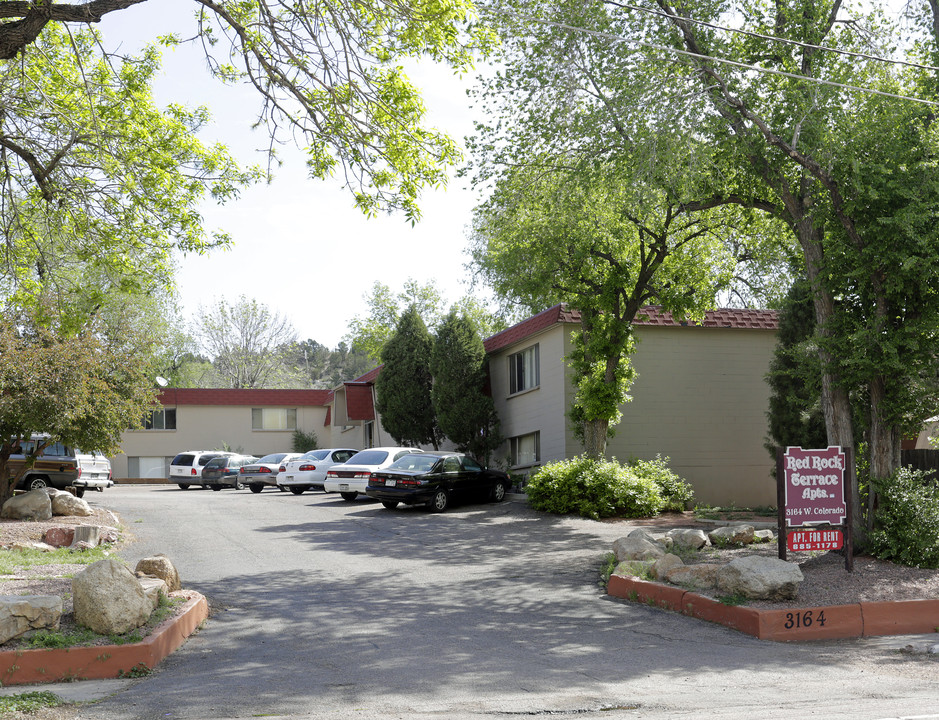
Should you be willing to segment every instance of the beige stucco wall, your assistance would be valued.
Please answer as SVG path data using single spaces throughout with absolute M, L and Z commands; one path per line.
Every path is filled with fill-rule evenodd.
M 609 454 L 624 460 L 634 456 L 650 460 L 658 454 L 671 457 L 670 467 L 694 485 L 697 501 L 714 505 L 734 503 L 741 506 L 776 505 L 776 489 L 770 474 L 774 462 L 763 446 L 767 430 L 766 412 L 770 390 L 765 380 L 775 344 L 775 332 L 770 330 L 641 326 L 636 329 L 639 345 L 632 362 L 639 375 L 631 390 L 632 402 L 623 405 L 623 419 L 609 445 Z
M 762 445 L 766 431 L 769 388 L 764 379 L 775 343 L 775 332 L 766 330 L 641 326 L 636 329 L 640 343 L 632 361 L 639 375 L 631 390 L 633 401 L 623 406 L 623 418 L 608 446 L 608 455 L 624 460 L 634 457 L 652 459 L 658 454 L 671 458 L 670 467 L 694 486 L 698 502 L 716 505 L 734 503 L 741 506 L 775 505 L 775 486 L 771 478 L 772 460 Z M 584 450 L 570 429 L 566 414 L 574 393 L 563 358 L 570 352 L 571 326 L 557 325 L 538 335 L 501 350 L 490 357 L 493 395 L 505 438 L 540 430 L 542 463 L 578 455 Z M 539 389 L 508 398 L 508 356 L 536 343 L 540 343 L 541 385 Z M 505 463 L 509 451 L 507 442 L 495 457 Z
M 171 457 L 186 450 L 211 450 L 227 446 L 234 450 L 260 456 L 269 453 L 291 451 L 293 431 L 265 431 L 252 429 L 251 406 L 211 406 L 179 405 L 176 409 L 176 430 L 145 430 L 125 431 L 121 440 L 122 453 L 110 458 L 114 477 L 120 479 L 128 476 L 128 457 Z M 325 426 L 326 407 L 297 407 L 297 426 L 304 432 L 316 432 L 320 446 L 328 430 Z

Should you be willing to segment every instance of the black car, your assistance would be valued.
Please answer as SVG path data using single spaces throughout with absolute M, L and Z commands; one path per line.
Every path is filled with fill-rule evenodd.
M 473 457 L 458 453 L 423 453 L 405 455 L 386 468 L 372 472 L 366 490 L 366 496 L 380 500 L 385 508 L 393 510 L 400 502 L 409 505 L 426 504 L 432 511 L 443 512 L 453 499 L 477 496 L 483 496 L 494 502 L 500 502 L 505 496 L 509 483 L 507 474 L 501 471 L 483 468 Z
M 214 491 L 219 491 L 224 487 L 232 487 L 241 491 L 245 487 L 240 477 L 240 470 L 242 466 L 256 462 L 258 458 L 254 456 L 244 455 L 229 455 L 212 458 L 202 469 L 202 481 L 205 487 L 209 487 Z

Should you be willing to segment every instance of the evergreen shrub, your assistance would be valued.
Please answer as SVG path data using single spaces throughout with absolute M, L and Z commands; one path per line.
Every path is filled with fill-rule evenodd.
M 922 472 L 903 466 L 891 479 L 878 483 L 879 506 L 877 511 L 875 528 L 870 535 L 871 551 L 876 557 L 909 566 L 934 569 L 939 568 L 939 485 L 925 478 Z
M 530 478 L 526 489 L 531 506 L 538 510 L 559 514 L 574 514 L 595 519 L 607 517 L 644 517 L 654 515 L 671 506 L 686 502 L 683 498 L 692 496 L 690 488 L 666 468 L 667 459 L 658 458 L 654 461 L 638 461 L 625 465 L 615 461 L 599 461 L 580 456 L 571 459 L 548 463 Z

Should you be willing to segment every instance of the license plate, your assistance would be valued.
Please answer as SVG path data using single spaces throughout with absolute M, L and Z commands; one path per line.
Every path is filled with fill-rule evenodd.
M 349 485 L 344 483 L 339 485 L 340 489 L 340 491 L 346 491 L 349 489 Z
M 286 480 L 291 481 L 294 479 L 294 476 L 288 475 L 286 476 Z
M 385 485 L 388 487 L 395 487 L 396 485 L 396 480 L 392 479 L 390 479 L 385 481 Z

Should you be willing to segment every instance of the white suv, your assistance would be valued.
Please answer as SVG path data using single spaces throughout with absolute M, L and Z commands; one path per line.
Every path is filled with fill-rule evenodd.
M 186 490 L 192 485 L 203 486 L 202 469 L 212 458 L 236 454 L 231 452 L 217 451 L 192 450 L 177 454 L 170 463 L 169 474 L 169 480 L 178 484 L 180 489 Z

